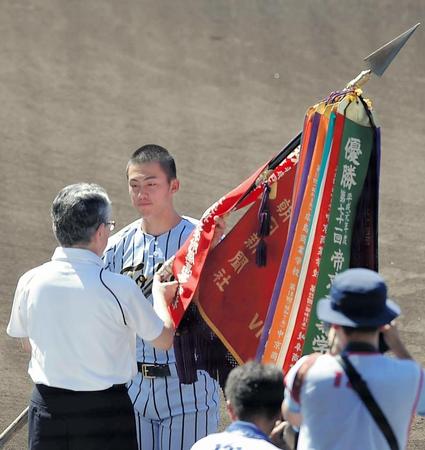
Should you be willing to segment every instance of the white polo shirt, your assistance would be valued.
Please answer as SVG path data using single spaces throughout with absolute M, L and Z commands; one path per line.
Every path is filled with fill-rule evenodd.
M 148 341 L 158 338 L 163 329 L 163 323 L 133 280 L 128 277 L 104 270 L 102 260 L 93 252 L 83 249 L 57 247 L 52 260 L 24 274 L 18 282 L 7 332 L 11 337 L 29 337 L 32 349 L 28 372 L 34 383 L 77 391 L 105 390 L 114 384 L 126 383 L 137 374 L 135 354 L 136 333 Z
M 285 402 L 290 411 L 303 414 L 298 445 L 298 450 L 356 450 L 360 449 L 377 450 L 387 449 L 388 445 L 383 434 L 356 392 L 352 389 L 343 370 L 333 356 L 325 354 L 318 357 L 308 370 L 300 390 L 294 389 L 294 382 L 297 372 L 309 356 L 301 358 L 289 371 L 286 378 Z M 401 450 L 406 447 L 411 420 L 414 413 L 425 414 L 425 387 L 423 382 L 424 374 L 423 370 L 415 361 L 392 358 L 379 353 L 363 352 L 349 352 L 349 359 L 365 381 L 393 429 Z

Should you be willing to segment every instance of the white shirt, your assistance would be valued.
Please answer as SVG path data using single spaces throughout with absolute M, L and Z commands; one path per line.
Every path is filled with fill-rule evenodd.
M 196 225 L 197 220 L 184 216 L 177 225 L 159 236 L 154 236 L 143 232 L 141 228 L 141 218 L 135 221 L 113 235 L 109 240 L 103 257 L 106 270 L 117 273 L 121 273 L 134 279 L 148 300 L 152 302 L 152 290 L 153 276 L 166 260 L 175 254 L 184 243 Z M 147 363 L 170 364 L 175 363 L 175 355 L 173 347 L 167 351 L 155 348 L 141 336 L 137 338 L 137 348 L 136 352 L 138 361 Z
M 297 450 L 356 450 L 360 449 L 377 450 L 388 449 L 388 442 L 358 395 L 349 385 L 348 380 L 342 368 L 332 355 L 320 355 L 308 370 L 299 393 L 294 392 L 293 385 L 297 371 L 308 357 L 301 358 L 294 367 L 290 369 L 285 379 L 287 387 L 285 394 L 285 403 L 292 412 L 302 412 L 302 421 Z M 422 415 L 425 411 L 425 387 L 423 383 L 424 372 L 415 361 L 392 358 L 379 353 L 362 352 L 348 353 L 351 362 L 366 382 L 369 388 L 393 429 L 401 449 L 405 448 L 412 416 L 418 411 Z
M 18 282 L 7 332 L 11 337 L 29 337 L 32 349 L 28 372 L 34 383 L 78 391 L 104 390 L 115 384 L 127 383 L 137 372 L 135 353 L 136 333 L 148 340 L 156 339 L 162 332 L 163 323 L 131 278 L 103 270 L 102 260 L 93 252 L 83 249 L 58 247 L 50 261 L 24 274 Z

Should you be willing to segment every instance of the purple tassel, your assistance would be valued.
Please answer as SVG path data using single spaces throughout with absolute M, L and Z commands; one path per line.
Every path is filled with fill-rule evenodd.
M 258 244 L 256 250 L 256 264 L 258 267 L 262 267 L 266 266 L 267 260 L 267 247 L 265 242 L 264 239 L 261 239 Z
M 266 266 L 267 258 L 267 246 L 264 238 L 270 234 L 271 224 L 271 217 L 269 205 L 269 199 L 270 187 L 265 183 L 262 197 L 258 213 L 259 225 L 258 236 L 259 234 L 260 240 L 256 249 L 256 264 L 258 267 L 262 267 Z
M 259 231 L 258 233 L 260 237 L 268 236 L 270 233 L 270 226 L 271 220 L 269 204 L 269 199 L 270 187 L 266 184 L 264 184 L 264 189 L 258 214 L 259 222 Z
M 265 211 L 260 213 L 259 214 L 259 233 L 258 233 L 260 237 L 268 236 L 270 233 L 271 216 L 269 211 Z

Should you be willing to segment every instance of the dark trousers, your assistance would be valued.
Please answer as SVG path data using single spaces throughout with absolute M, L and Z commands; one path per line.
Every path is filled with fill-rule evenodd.
M 133 408 L 125 385 L 119 385 L 103 391 L 77 392 L 63 389 L 53 388 L 42 385 L 36 385 L 33 392 L 29 408 L 29 450 L 137 450 L 137 440 Z

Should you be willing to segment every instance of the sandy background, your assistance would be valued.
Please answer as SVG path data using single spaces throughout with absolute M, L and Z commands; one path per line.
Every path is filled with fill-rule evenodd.
M 49 207 L 57 191 L 66 184 L 89 180 L 105 186 L 114 202 L 114 216 L 120 227 L 135 217 L 127 197 L 124 169 L 129 153 L 145 143 L 158 143 L 168 148 L 176 157 L 182 187 L 176 201 L 180 212 L 197 217 L 214 201 L 249 175 L 258 165 L 271 157 L 300 130 L 306 108 L 345 84 L 363 69 L 362 58 L 419 21 L 425 22 L 424 0 L 302 0 L 0 0 L 0 208 L 0 243 L 3 259 L 0 269 L 0 430 L 4 429 L 26 405 L 32 386 L 26 373 L 27 357 L 5 333 L 17 278 L 26 270 L 49 259 L 55 246 L 49 223 Z M 389 282 L 391 296 L 401 303 L 404 313 L 400 321 L 402 334 L 415 357 L 425 364 L 424 343 L 425 245 L 423 234 L 425 223 L 424 151 L 425 25 L 421 26 L 381 79 L 374 79 L 366 86 L 366 94 L 372 98 L 382 126 L 382 153 L 380 223 L 380 269 Z M 425 449 L 425 424 L 416 420 L 408 449 Z M 26 449 L 24 430 L 6 448 Z

